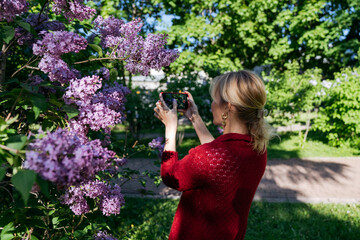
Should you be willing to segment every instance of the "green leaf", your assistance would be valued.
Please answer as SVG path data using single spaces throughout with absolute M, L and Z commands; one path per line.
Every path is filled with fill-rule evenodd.
M 18 25 L 23 28 L 29 32 L 31 32 L 31 25 L 29 23 L 19 20 L 15 20 L 14 22 Z
M 13 233 L 15 230 L 13 222 L 11 222 L 5 226 L 1 232 L 0 239 L 3 240 L 9 240 L 13 239 L 14 236 Z
M 9 26 L 2 26 L 2 28 L 0 30 L 0 36 L 2 40 L 3 38 L 3 42 L 4 40 L 8 45 L 13 38 L 14 38 L 15 34 L 15 29 L 13 27 Z
M 6 141 L 6 146 L 13 149 L 20 150 L 25 146 L 27 139 L 28 138 L 24 135 L 15 135 L 15 136 L 8 137 L 10 138 Z
M 115 81 L 116 80 L 118 76 L 118 72 L 116 68 L 111 68 L 109 73 L 110 75 L 110 79 L 111 81 Z
M 50 197 L 49 192 L 49 185 L 48 181 L 47 181 L 43 179 L 38 175 L 37 174 L 36 182 L 39 186 L 41 191 L 45 196 Z
M 0 168 L 0 181 L 2 181 L 2 180 L 5 176 L 6 173 L 6 169 L 4 168 Z
M 75 108 L 69 105 L 65 105 L 64 104 L 63 109 L 66 113 L 69 119 L 76 117 L 79 113 L 79 111 Z
M 25 203 L 26 206 L 32 187 L 35 182 L 36 178 L 36 174 L 34 171 L 30 170 L 25 170 L 21 169 L 12 177 L 11 181 L 14 185 L 16 189 L 20 192 Z
M 33 94 L 30 99 L 33 105 L 33 110 L 35 114 L 35 118 L 36 120 L 41 112 L 45 112 L 47 109 L 48 104 L 45 97 L 44 96 L 39 94 L 37 95 Z
M 103 57 L 103 53 L 102 49 L 99 45 L 95 44 L 88 44 L 91 48 L 99 54 L 99 57 Z

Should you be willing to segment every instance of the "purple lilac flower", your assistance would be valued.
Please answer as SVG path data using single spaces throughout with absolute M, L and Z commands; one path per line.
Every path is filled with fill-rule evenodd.
M 58 187 L 63 187 L 80 184 L 88 179 L 93 178 L 96 173 L 104 170 L 111 166 L 111 162 L 110 160 L 115 158 L 115 152 L 114 152 L 102 147 L 99 139 L 89 141 L 83 144 L 76 134 L 70 132 L 64 129 L 59 129 L 52 133 L 47 132 L 47 135 L 41 139 L 38 139 L 29 145 L 29 149 L 26 153 L 26 159 L 24 163 L 24 168 L 30 169 L 35 171 L 45 179 L 55 183 Z
M 64 31 L 66 26 L 62 23 L 58 21 L 50 21 L 48 20 L 48 16 L 44 14 L 38 15 L 40 14 L 29 14 L 26 19 L 23 20 L 28 23 L 34 28 L 36 32 L 42 32 L 51 30 L 52 31 Z M 17 27 L 16 29 L 15 27 L 15 38 L 17 39 L 17 43 L 20 45 L 29 44 L 27 45 L 32 45 L 35 41 L 34 36 L 29 32 L 21 27 Z
M 149 142 L 148 146 L 151 148 L 156 149 L 160 152 L 160 156 L 162 154 L 164 147 L 165 144 L 162 144 L 162 143 L 164 139 L 163 137 L 158 137 L 154 139 L 150 142 Z
M 68 65 L 61 59 L 59 57 L 55 57 L 51 55 L 46 55 L 40 60 L 39 65 L 38 65 L 41 71 L 48 74 L 50 81 L 57 81 L 63 84 L 68 82 L 72 79 L 75 79 L 77 76 L 77 72 L 74 71 L 69 69 Z
M 49 79 L 52 81 L 58 81 L 63 84 L 68 82 L 72 79 L 79 77 L 79 71 L 75 70 L 70 70 L 67 64 L 61 59 L 61 55 L 65 53 L 74 52 L 78 52 L 86 48 L 87 42 L 85 38 L 81 37 L 76 34 L 71 32 L 61 31 L 57 31 L 49 33 L 42 31 L 43 39 L 36 42 L 33 46 L 33 53 L 36 55 L 43 56 L 39 63 L 39 67 L 41 71 L 49 74 Z
M 118 239 L 110 235 L 105 231 L 100 231 L 95 235 L 94 236 L 94 240 L 118 240 Z
M 116 215 L 120 213 L 121 206 L 125 205 L 125 201 L 123 195 L 121 194 L 121 190 L 120 186 L 116 185 L 112 186 L 114 187 L 108 187 L 108 192 L 103 197 L 100 203 L 99 207 L 103 214 L 103 215 L 108 216 L 112 214 Z
M 126 164 L 127 163 L 127 159 L 125 158 L 117 158 L 115 159 L 114 160 L 115 164 L 118 166 L 122 166 Z
M 125 23 L 122 21 L 111 17 L 111 18 L 104 19 L 100 16 L 94 21 L 95 27 L 101 36 L 101 44 L 105 47 L 111 49 L 110 57 L 123 59 L 126 63 L 126 69 L 132 73 L 140 72 L 144 75 L 148 75 L 151 68 L 159 70 L 164 66 L 168 66 L 171 62 L 175 61 L 179 54 L 177 50 L 170 50 L 163 48 L 167 41 L 167 35 L 163 34 L 149 34 L 145 40 L 142 36 L 138 35 L 143 25 L 142 21 L 138 19 Z
M 115 18 L 112 16 L 106 19 L 103 19 L 103 17 L 99 15 L 93 22 L 94 24 L 94 28 L 99 31 L 99 32 L 103 38 L 110 35 L 111 36 L 120 36 L 121 34 L 121 26 L 125 23 L 122 20 Z
M 126 100 L 125 96 L 131 92 L 128 88 L 116 83 L 112 86 L 106 84 L 100 92 L 95 93 L 95 91 L 101 87 L 98 82 L 98 76 L 94 76 L 91 78 L 85 78 L 89 81 L 86 85 L 81 83 L 74 85 L 71 84 L 64 96 L 66 104 L 75 103 L 79 108 L 79 114 L 77 118 L 77 123 L 83 126 L 87 126 L 91 129 L 97 131 L 122 122 L 125 118 L 124 110 L 125 110 L 124 104 Z
M 96 10 L 83 4 L 84 0 L 54 0 L 54 2 L 52 8 L 55 14 L 59 15 L 62 14 L 70 21 L 75 20 L 73 19 L 78 19 L 81 21 L 92 18 L 96 12 Z
M 95 199 L 95 203 L 97 204 L 104 215 L 108 216 L 112 214 L 120 214 L 120 209 L 125 203 L 124 197 L 121 193 L 121 188 L 117 185 L 110 185 L 98 180 L 94 181 L 89 181 L 79 186 L 72 186 L 68 189 L 65 192 L 60 198 L 63 204 L 69 205 L 70 207 L 76 215 L 80 215 L 89 212 L 89 207 L 86 201 L 86 197 L 93 199 Z
M 40 76 L 36 75 L 32 76 L 29 76 L 28 83 L 29 81 L 29 85 L 34 86 L 38 85 L 44 81 Z
M 29 3 L 25 0 L 1 0 L 0 3 L 0 21 L 5 20 L 8 22 L 12 22 L 15 17 L 27 11 L 28 9 Z
M 224 129 L 220 127 L 217 127 L 217 129 L 220 134 L 224 132 Z
M 94 75 L 92 76 L 88 76 L 80 79 L 76 79 L 72 80 L 63 97 L 66 104 L 76 103 L 79 106 L 90 104 L 91 100 L 93 96 L 96 92 L 98 90 L 102 87 L 102 83 L 100 78 L 98 76 Z
M 41 56 L 47 54 L 55 56 L 60 56 L 65 53 L 73 52 L 77 53 L 81 50 L 86 49 L 87 45 L 86 39 L 72 32 L 62 31 L 55 31 L 53 32 L 45 32 L 42 40 L 37 41 L 33 48 L 33 54 Z
M 110 78 L 110 73 L 109 69 L 108 69 L 104 67 L 101 68 L 96 71 L 97 75 L 101 76 L 104 80 L 109 80 Z
M 82 143 L 86 143 L 89 140 L 87 136 L 89 129 L 89 127 L 82 125 L 77 121 L 75 119 L 71 119 L 69 122 L 69 127 L 72 132 L 76 133 L 77 137 L 79 138 Z

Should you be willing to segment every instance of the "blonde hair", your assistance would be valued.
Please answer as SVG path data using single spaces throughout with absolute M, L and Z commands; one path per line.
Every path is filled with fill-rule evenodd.
M 258 117 L 259 110 L 265 109 L 264 108 L 266 101 L 266 92 L 264 82 L 255 73 L 246 70 L 242 70 L 238 72 L 230 72 L 219 76 L 213 79 L 210 88 L 210 93 L 212 98 L 214 99 L 217 92 L 220 96 L 220 104 L 229 103 L 235 107 L 238 118 L 243 121 L 247 125 L 249 132 L 252 137 L 252 144 L 254 150 L 260 153 L 264 153 L 270 139 L 274 136 L 274 132 L 272 128 L 262 116 Z

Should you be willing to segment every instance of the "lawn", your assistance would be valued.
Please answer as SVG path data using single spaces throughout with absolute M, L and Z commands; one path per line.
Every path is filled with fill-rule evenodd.
M 360 233 L 360 205 L 352 204 L 316 204 L 294 203 L 280 203 L 254 202 L 250 211 L 246 236 L 245 240 L 257 240 L 262 239 L 267 240 L 306 239 L 327 240 L 334 239 L 345 240 L 359 239 Z M 118 227 L 116 231 L 118 239 L 129 239 L 133 240 L 138 239 L 154 240 L 167 239 L 178 200 L 164 199 L 140 198 L 126 198 L 126 204 L 123 208 L 119 217 L 117 217 Z

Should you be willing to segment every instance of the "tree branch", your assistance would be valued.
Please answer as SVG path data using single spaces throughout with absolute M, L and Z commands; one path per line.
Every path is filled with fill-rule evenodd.
M 108 60 L 125 60 L 125 58 L 114 58 L 108 57 L 104 57 L 102 58 L 97 58 L 81 61 L 73 63 L 76 64 L 80 64 L 87 63 L 95 61 Z
M 11 76 L 11 78 L 13 77 L 19 72 L 25 68 L 36 69 L 34 70 L 39 70 L 39 68 L 28 66 L 39 59 L 38 58 L 37 56 L 35 59 L 31 61 L 31 57 L 30 59 L 26 64 L 14 72 Z
M 18 154 L 20 151 L 16 149 L 10 148 L 4 145 L 0 144 L 0 148 L 8 151 L 15 152 L 13 153 Z

